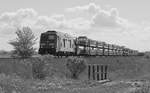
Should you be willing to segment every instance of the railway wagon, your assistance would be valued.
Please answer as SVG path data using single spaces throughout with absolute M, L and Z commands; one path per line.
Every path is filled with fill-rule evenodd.
M 105 43 L 104 46 L 104 50 L 105 50 L 103 55 L 106 56 L 110 55 L 109 54 L 109 44 Z
M 115 54 L 118 56 L 122 56 L 123 54 L 122 47 L 117 45 L 116 46 L 116 50 Z
M 113 51 L 112 55 L 115 56 L 115 55 L 118 56 L 119 54 L 119 46 L 115 45 L 112 45 L 113 49 L 112 51 Z
M 87 55 L 85 56 L 90 55 L 90 50 L 89 43 L 89 39 L 85 36 L 79 36 L 76 40 L 76 55 L 80 55 L 78 56 L 85 55 L 83 56 Z
M 59 56 L 60 54 L 60 56 L 63 55 L 67 55 L 65 56 L 70 55 L 74 55 L 75 53 L 75 42 L 73 37 L 65 33 L 58 32 L 54 31 L 48 31 L 46 32 L 45 32 L 41 34 L 40 43 L 40 47 L 38 52 L 40 53 L 38 54 L 50 54 Z
M 90 51 L 90 55 L 93 56 L 97 55 L 97 41 L 95 40 L 89 39 L 89 43 Z
M 105 42 L 102 42 L 98 41 L 97 44 L 97 53 L 96 54 L 100 56 L 102 56 L 104 53 L 104 46 Z
M 90 56 L 94 56 L 100 54 L 101 50 L 99 48 L 98 50 L 98 45 L 100 45 L 100 43 L 98 43 L 98 41 L 90 39 L 85 36 L 79 36 L 76 40 L 77 44 L 76 42 L 76 49 L 77 53 L 75 54 L 79 55 Z
M 109 48 L 109 55 L 112 56 L 114 55 L 114 46 L 112 44 L 108 44 Z

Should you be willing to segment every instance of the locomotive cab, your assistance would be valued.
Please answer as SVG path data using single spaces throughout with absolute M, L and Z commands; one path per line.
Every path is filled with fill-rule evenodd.
M 52 31 L 48 31 L 46 32 L 41 34 L 40 43 L 39 54 L 45 54 L 60 55 L 67 55 L 71 54 L 73 55 L 75 51 L 74 38 L 68 35 L 69 34 L 60 33 L 62 32 Z
M 46 33 L 42 33 L 41 35 L 40 42 L 39 54 L 55 54 L 56 53 L 57 41 L 57 36 L 56 31 L 47 31 Z

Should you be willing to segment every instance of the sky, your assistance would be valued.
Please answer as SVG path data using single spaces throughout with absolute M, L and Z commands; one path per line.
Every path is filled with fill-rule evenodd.
M 11 50 L 14 48 L 8 43 L 16 38 L 15 32 L 17 28 L 21 28 L 24 26 L 29 26 L 37 37 L 38 38 L 36 47 L 38 48 L 40 34 L 48 30 L 55 30 L 66 33 L 76 36 L 85 35 L 92 39 L 100 41 L 104 41 L 111 44 L 117 44 L 115 45 L 125 46 L 129 48 L 141 51 L 150 51 L 150 11 L 149 13 L 150 5 L 149 7 L 150 0 L 0 0 L 0 50 Z

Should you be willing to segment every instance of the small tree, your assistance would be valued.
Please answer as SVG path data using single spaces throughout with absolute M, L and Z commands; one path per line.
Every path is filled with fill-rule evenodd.
M 15 56 L 23 58 L 30 57 L 34 54 L 35 50 L 36 49 L 32 46 L 36 44 L 36 40 L 37 40 L 32 31 L 29 27 L 23 27 L 21 31 L 21 29 L 17 29 L 16 33 L 17 37 L 15 40 L 9 42 L 14 48 L 12 55 L 12 56 L 17 55 Z
M 72 78 L 77 79 L 78 79 L 79 74 L 83 72 L 86 68 L 87 67 L 86 62 L 84 59 L 75 57 L 74 58 L 72 57 L 70 58 L 68 58 L 67 63 L 66 65 L 69 70 L 71 73 Z

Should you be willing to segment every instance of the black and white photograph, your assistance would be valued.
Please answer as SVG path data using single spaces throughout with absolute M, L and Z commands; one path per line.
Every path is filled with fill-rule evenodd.
M 0 93 L 150 93 L 150 0 L 0 0 Z

